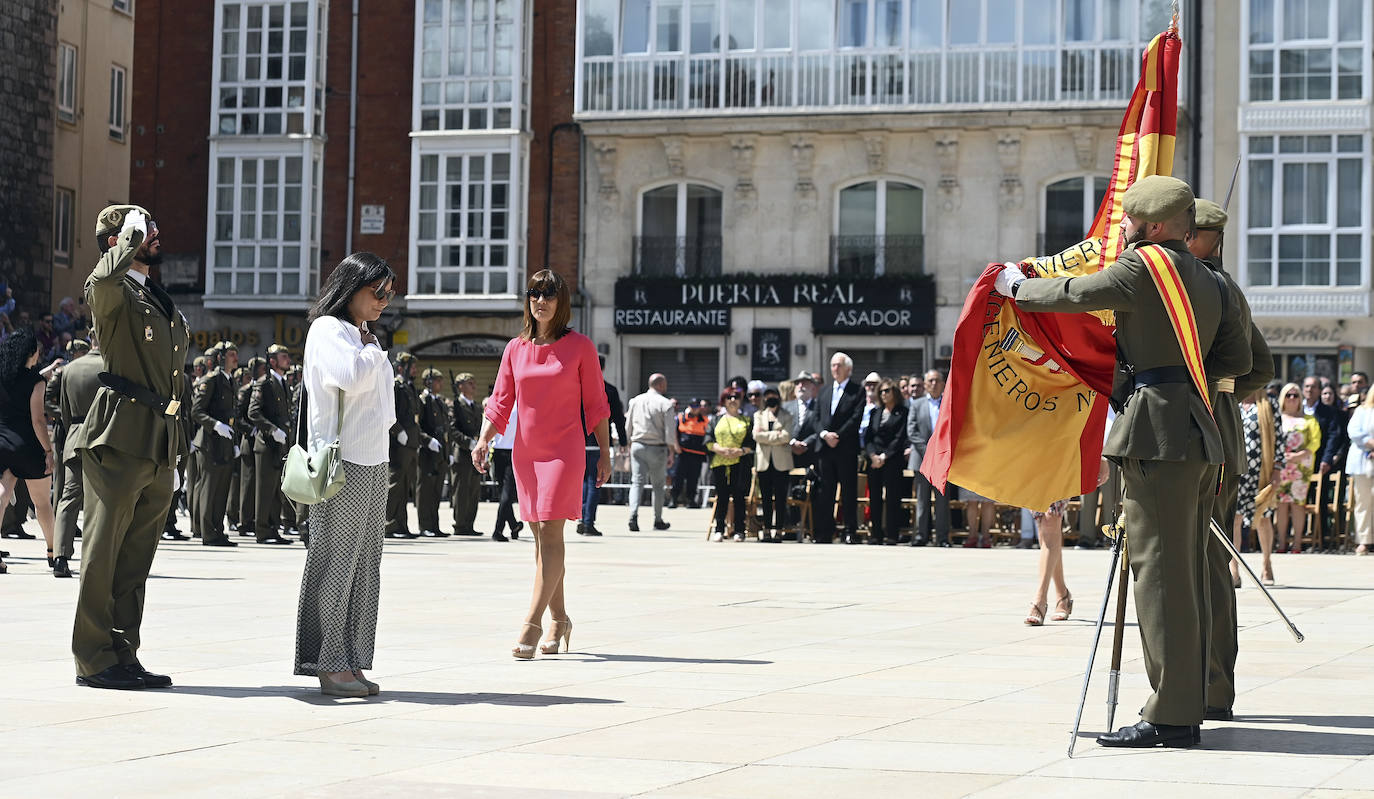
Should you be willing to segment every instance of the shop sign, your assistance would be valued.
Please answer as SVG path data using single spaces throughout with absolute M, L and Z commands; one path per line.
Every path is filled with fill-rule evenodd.
M 900 308 L 889 308 L 869 306 L 850 306 L 825 305 L 812 307 L 812 327 L 815 333 L 876 334 L 927 334 L 933 332 L 933 308 L 923 313 L 912 307 Z
M 429 342 L 414 349 L 413 354 L 420 358 L 500 359 L 509 340 L 485 337 L 464 337 L 466 338 L 443 339 Z
M 234 343 L 245 360 L 252 354 L 262 354 L 270 344 L 280 344 L 297 353 L 303 352 L 307 330 L 304 319 L 298 315 L 274 314 L 270 317 L 259 317 L 252 321 L 260 323 L 271 319 L 271 334 L 260 328 L 226 325 L 214 328 L 191 330 L 192 350 L 204 351 L 222 340 Z
M 615 307 L 614 323 L 618 333 L 728 333 L 731 325 L 731 313 L 729 308 L 705 308 L 701 307 L 677 308 L 635 308 Z
M 754 378 L 772 382 L 789 379 L 790 328 L 754 328 L 752 332 L 751 364 L 750 375 Z
M 1343 326 L 1333 322 L 1309 324 L 1301 323 L 1276 323 L 1258 324 L 1267 344 L 1271 347 L 1288 347 L 1312 345 L 1320 345 L 1331 346 L 1338 345 L 1345 336 Z
M 386 211 L 386 205 L 361 205 L 359 235 L 380 235 L 385 233 Z

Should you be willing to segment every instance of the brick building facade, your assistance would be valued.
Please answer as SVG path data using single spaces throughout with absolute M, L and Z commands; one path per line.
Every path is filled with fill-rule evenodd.
M 229 337 L 251 353 L 277 340 L 294 348 L 303 345 L 306 309 L 323 276 L 350 251 L 368 250 L 386 258 L 398 274 L 398 297 L 379 324 L 393 348 L 417 352 L 423 365 L 493 376 L 505 340 L 519 331 L 524 276 L 550 262 L 577 286 L 581 141 L 572 121 L 575 0 L 419 0 L 376 6 L 337 0 L 220 0 L 167 14 L 168 0 L 141 0 L 134 82 L 132 197 L 151 208 L 164 228 L 164 282 L 180 297 L 201 346 Z
M 0 233 L 0 277 L 12 289 L 19 308 L 28 310 L 35 319 L 50 307 L 53 254 L 53 213 L 54 103 L 57 8 L 50 0 L 9 0 L 0 17 L 0 106 L 6 108 L 0 122 L 0 219 L 6 220 Z

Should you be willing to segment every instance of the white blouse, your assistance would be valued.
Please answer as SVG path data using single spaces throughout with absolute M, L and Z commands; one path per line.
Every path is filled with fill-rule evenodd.
M 334 316 L 322 316 L 311 324 L 306 339 L 303 368 L 307 397 L 308 434 L 310 447 L 314 451 L 338 438 L 342 460 L 359 465 L 370 466 L 388 462 L 389 448 L 388 431 L 396 420 L 392 372 L 386 352 L 375 344 L 362 345 L 360 329 Z M 342 429 L 338 415 L 340 394 L 343 410 Z

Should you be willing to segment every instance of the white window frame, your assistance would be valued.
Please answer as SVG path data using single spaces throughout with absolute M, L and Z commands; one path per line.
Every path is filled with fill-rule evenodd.
M 110 78 L 110 96 L 108 120 L 110 138 L 124 142 L 127 119 L 127 71 L 124 67 L 117 65 L 111 65 Z
M 54 198 L 53 238 L 53 261 L 56 266 L 71 267 L 74 244 L 75 190 L 58 186 L 55 191 Z
M 207 308 L 248 309 L 267 307 L 277 309 L 305 309 L 316 292 L 320 246 L 319 223 L 323 146 L 312 139 L 296 141 L 211 141 L 209 164 L 206 239 L 206 278 L 204 299 Z M 255 228 L 253 238 L 239 238 L 242 214 L 242 159 L 302 157 L 300 237 L 287 239 L 279 226 L 275 238 L 262 239 L 260 226 Z M 297 285 L 300 293 L 289 295 L 281 294 L 280 275 L 288 271 L 278 266 L 275 270 L 279 276 L 275 292 L 261 293 L 256 279 L 253 293 L 234 293 L 234 284 L 242 270 L 237 267 L 238 247 L 255 247 L 253 273 L 264 271 L 258 265 L 262 247 L 298 246 L 300 250 Z M 233 189 L 234 239 L 218 240 L 217 233 L 219 159 L 234 160 Z M 255 213 L 261 216 L 263 180 L 259 166 Z M 216 290 L 217 277 L 227 273 L 230 278 L 229 292 L 221 293 Z M 220 264 L 217 248 L 231 248 L 231 264 Z M 277 202 L 278 213 L 284 213 L 284 197 L 280 193 Z M 279 172 L 278 189 L 285 184 L 285 175 Z
M 1242 23 L 1239 27 L 1240 51 L 1240 86 L 1242 102 L 1263 104 L 1276 103 L 1337 103 L 1368 102 L 1374 94 L 1370 84 L 1374 79 L 1369 69 L 1374 45 L 1370 32 L 1374 7 L 1364 7 L 1361 25 L 1362 35 L 1358 42 L 1352 41 L 1341 42 L 1338 38 L 1339 1 L 1331 0 L 1328 9 L 1328 28 L 1334 35 L 1318 39 L 1286 39 L 1283 24 L 1285 0 L 1273 0 L 1273 42 L 1254 44 L 1249 41 L 1252 24 L 1250 0 L 1240 0 Z M 1280 54 L 1285 49 L 1327 49 L 1331 57 L 1331 94 L 1328 98 L 1286 100 L 1281 98 L 1282 71 Z M 1339 98 L 1339 74 L 1337 50 L 1358 46 L 1361 50 L 1361 92 L 1359 98 Z M 1267 50 L 1273 54 L 1274 72 L 1270 78 L 1272 95 L 1267 99 L 1255 100 L 1251 94 L 1251 52 Z
M 133 16 L 134 11 L 133 0 L 111 0 L 111 7 L 114 11 L 128 15 Z
M 324 63 L 327 34 L 326 4 L 320 0 L 215 0 L 210 117 L 211 138 L 225 137 L 243 140 L 265 139 L 324 138 Z M 273 6 L 283 7 L 282 77 L 273 79 L 266 78 L 269 41 L 269 30 L 266 18 Z M 305 29 L 291 26 L 290 13 L 293 2 L 304 2 L 307 8 Z M 245 67 L 250 52 L 261 61 L 261 70 L 257 78 L 247 79 Z M 304 57 L 304 78 L 290 79 L 290 59 L 295 56 Z M 250 8 L 261 8 L 265 18 L 261 28 L 249 29 L 247 19 Z M 239 15 L 239 26 L 227 31 L 225 25 L 226 8 L 230 5 L 237 6 Z M 290 33 L 303 31 L 306 49 L 298 54 L 290 51 Z M 243 113 L 253 114 L 255 108 L 259 129 L 243 134 Z M 268 115 L 280 115 L 280 129 L 271 133 L 263 133 Z M 247 39 L 250 31 L 260 31 L 261 49 L 250 51 Z M 225 52 L 226 33 L 238 35 L 237 46 L 232 54 Z M 280 103 L 269 105 L 266 95 L 270 91 L 281 91 Z M 221 96 L 226 92 L 233 92 L 234 106 L 221 106 Z M 295 107 L 289 103 L 295 89 L 301 91 L 301 104 Z M 294 115 L 301 116 L 300 131 L 290 132 Z M 234 68 L 233 80 L 226 79 L 225 68 L 232 59 Z M 256 91 L 256 105 L 244 106 L 250 93 Z M 224 127 L 225 122 L 232 122 L 232 132 Z
M 687 239 L 687 227 L 688 189 L 693 185 L 719 193 L 721 200 L 721 218 L 720 223 L 722 246 L 722 271 L 724 271 L 725 193 L 722 187 L 705 180 L 693 179 L 680 179 L 676 180 L 661 181 L 646 185 L 638 192 L 636 204 L 635 231 L 634 237 L 643 238 L 644 208 L 643 204 L 645 196 L 650 192 L 674 185 L 677 189 L 674 228 L 674 238 L 680 240 Z M 676 254 L 675 271 L 679 276 L 686 276 L 686 246 L 678 247 Z
M 927 190 L 922 183 L 914 179 L 901 176 L 885 175 L 864 177 L 844 182 L 836 187 L 834 194 L 834 205 L 831 237 L 872 235 L 876 241 L 886 239 L 886 197 L 888 185 L 894 183 L 913 188 L 921 192 L 921 231 L 918 235 L 924 240 L 928 223 Z M 856 233 L 846 234 L 841 231 L 841 204 L 840 199 L 844 191 L 869 183 L 875 183 L 875 227 L 873 233 Z M 886 249 L 876 247 L 874 266 L 875 277 L 885 275 L 885 263 Z M 830 269 L 834 266 L 828 263 L 826 268 Z
M 1368 131 L 1325 131 L 1318 133 L 1288 134 L 1303 136 L 1329 136 L 1332 140 L 1332 151 L 1324 153 L 1280 153 L 1277 139 L 1286 134 L 1264 133 L 1241 135 L 1242 168 L 1240 186 L 1240 233 L 1236 248 L 1239 254 L 1237 271 L 1248 289 L 1267 293 L 1368 292 L 1370 288 L 1370 269 L 1371 245 L 1368 222 L 1374 212 L 1374 201 L 1371 197 L 1371 166 L 1374 162 L 1371 152 L 1371 137 Z M 1314 164 L 1328 164 L 1327 199 L 1328 222 L 1323 224 L 1284 224 L 1282 220 L 1283 203 L 1282 166 L 1286 164 Z M 1328 282 L 1324 284 L 1278 284 L 1279 238 L 1284 235 L 1327 235 L 1331 241 Z M 1352 158 L 1357 154 L 1337 152 L 1339 136 L 1358 135 L 1362 141 L 1362 151 L 1358 156 L 1362 162 L 1360 226 L 1342 227 L 1338 225 L 1338 190 L 1337 161 Z M 1274 187 L 1271 193 L 1271 225 L 1267 227 L 1250 227 L 1249 179 L 1251 162 L 1266 159 L 1274 164 Z M 1338 236 L 1342 235 L 1359 235 L 1361 243 L 1360 261 L 1361 271 L 1359 284 L 1337 285 Z M 1271 241 L 1270 283 L 1251 283 L 1249 245 L 1251 236 L 1269 236 Z M 1270 137 L 1275 139 L 1274 152 L 1251 154 L 1251 138 Z
M 440 76 L 425 78 L 424 73 L 424 31 L 427 26 L 425 12 L 428 0 L 415 0 L 414 62 L 413 77 L 412 130 L 430 133 L 493 135 L 509 134 L 526 128 L 528 115 L 528 79 L 531 50 L 529 43 L 531 5 L 522 0 L 510 0 L 512 11 L 511 20 L 501 23 L 513 26 L 514 43 L 511 53 L 511 70 L 509 75 L 497 75 L 494 70 L 496 29 L 495 0 L 487 0 L 487 19 L 482 22 L 485 27 L 487 67 L 481 74 L 471 73 L 469 60 L 465 75 L 449 75 L 448 64 L 450 56 L 451 1 L 441 0 L 441 20 L 438 24 L 442 38 Z M 462 102 L 448 102 L 443 96 L 449 83 L 463 85 L 464 98 Z M 462 27 L 468 32 L 465 42 L 470 42 L 474 26 L 471 10 L 474 0 L 467 0 L 466 20 Z M 488 89 L 488 99 L 475 103 L 470 100 L 473 86 L 484 83 Z M 511 97 L 507 102 L 494 100 L 497 83 L 510 83 Z M 469 128 L 470 111 L 485 110 L 487 125 Z M 433 84 L 440 95 L 438 102 L 425 102 L 424 95 L 426 84 Z M 510 120 L 508 125 L 496 126 L 495 119 L 497 110 L 508 110 Z M 462 126 L 448 127 L 446 117 L 452 111 L 462 116 Z M 438 114 L 437 127 L 424 128 L 424 118 L 430 112 Z M 471 56 L 469 48 L 463 51 L 466 58 Z
M 1085 220 L 1082 228 L 1085 234 L 1089 231 L 1095 218 L 1098 207 L 1095 185 L 1098 180 L 1110 181 L 1110 175 L 1082 172 L 1074 172 L 1056 176 L 1046 181 L 1040 190 L 1040 215 L 1039 234 L 1045 234 L 1048 221 L 1048 190 L 1059 183 L 1075 179 L 1084 180 L 1083 195 Z M 1044 255 L 1054 253 L 1040 253 Z
M 412 132 L 410 199 L 411 234 L 409 238 L 406 304 L 408 308 L 420 310 L 518 310 L 522 304 L 526 256 L 526 221 L 525 206 L 528 181 L 528 137 L 521 135 L 454 135 L 447 131 L 441 134 Z M 440 160 L 440 187 L 447 185 L 443 177 L 443 159 L 452 156 L 490 155 L 507 153 L 510 157 L 507 199 L 507 238 L 491 239 L 489 235 L 475 240 L 443 236 L 443 197 L 439 198 L 435 238 L 421 240 L 419 234 L 422 157 L 437 156 Z M 507 292 L 498 294 L 450 292 L 438 293 L 418 293 L 420 246 L 432 246 L 441 250 L 449 246 L 477 244 L 507 246 Z M 435 269 L 441 271 L 447 267 L 438 264 Z M 489 189 L 484 198 L 491 201 Z M 418 94 L 413 102 L 418 105 Z
M 58 59 L 58 83 L 56 95 L 57 115 L 60 120 L 71 123 L 76 122 L 76 113 L 79 77 L 78 62 L 79 51 L 76 46 L 60 41 Z

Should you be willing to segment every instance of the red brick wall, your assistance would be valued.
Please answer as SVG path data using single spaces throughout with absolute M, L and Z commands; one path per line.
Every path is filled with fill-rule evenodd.
M 572 121 L 574 107 L 576 0 L 533 0 L 531 97 L 531 123 L 533 138 L 531 142 L 527 218 L 528 241 L 527 264 L 530 272 L 549 266 L 564 276 L 574 287 L 578 284 L 580 215 L 579 194 L 581 144 L 579 131 L 566 125 Z M 560 124 L 564 124 L 553 137 L 553 166 L 551 183 L 549 178 L 550 136 Z M 545 221 L 551 193 L 552 199 L 550 219 Z
M 130 201 L 148 208 L 158 223 L 166 255 L 196 255 L 204 283 L 210 111 L 215 6 L 210 2 L 178 3 L 167 0 L 139 0 L 135 32 L 131 117 Z

